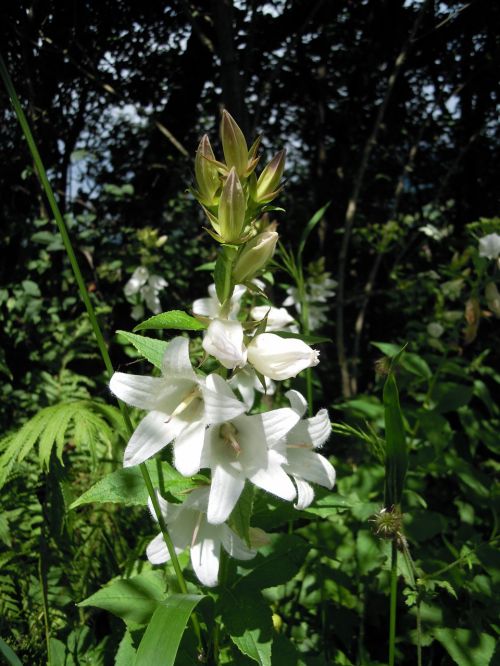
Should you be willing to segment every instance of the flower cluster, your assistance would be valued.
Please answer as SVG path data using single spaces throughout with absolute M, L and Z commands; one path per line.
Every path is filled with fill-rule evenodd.
M 159 294 L 168 286 L 168 282 L 161 276 L 150 273 L 148 269 L 144 266 L 139 266 L 133 273 L 131 277 L 124 286 L 124 294 L 131 305 L 133 305 L 131 315 L 133 319 L 138 320 L 144 317 L 145 312 L 144 303 L 150 311 L 156 314 L 161 313 L 161 304 Z
M 306 419 L 307 402 L 302 395 L 293 389 L 285 394 L 290 405 L 252 414 L 255 390 L 273 395 L 276 381 L 286 380 L 319 363 L 319 353 L 299 338 L 295 322 L 284 308 L 273 308 L 264 291 L 265 285 L 258 277 L 274 253 L 278 235 L 272 226 L 264 227 L 261 221 L 269 203 L 279 192 L 284 163 L 284 150 L 276 155 L 257 178 L 255 174 L 258 141 L 249 150 L 239 128 L 228 112 L 223 113 L 221 133 L 225 162 L 216 161 L 207 135 L 201 140 L 195 163 L 197 187 L 193 190 L 211 223 L 210 235 L 222 245 L 215 271 L 215 284 L 209 287 L 209 296 L 195 301 L 191 310 L 206 326 L 202 347 L 216 369 L 207 375 L 192 366 L 188 338 L 177 336 L 169 342 L 163 358 L 161 378 L 115 372 L 109 385 L 113 393 L 126 403 L 147 412 L 125 447 L 124 466 L 141 464 L 171 444 L 174 467 L 187 478 L 203 470 L 210 471 L 210 484 L 197 487 L 181 504 L 173 504 L 158 496 L 159 507 L 177 553 L 189 546 L 193 569 L 204 586 L 217 585 L 221 547 L 234 558 L 250 559 L 263 535 L 237 534 L 231 526 L 231 516 L 247 483 L 293 503 L 298 509 L 307 508 L 315 496 L 311 482 L 332 489 L 336 474 L 330 462 L 318 452 L 332 431 L 326 409 Z M 147 547 L 147 556 L 153 564 L 167 561 L 170 555 L 161 533 Z M 268 304 L 242 309 L 242 300 L 245 293 L 256 294 Z

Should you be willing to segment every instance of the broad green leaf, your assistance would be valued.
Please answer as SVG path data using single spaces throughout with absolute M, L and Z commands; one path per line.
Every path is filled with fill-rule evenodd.
M 268 604 L 260 594 L 250 591 L 244 593 L 228 591 L 222 598 L 220 604 L 220 609 L 222 620 L 232 640 L 241 652 L 262 666 L 271 666 L 271 659 L 273 628 L 271 611 Z
M 134 467 L 120 469 L 104 477 L 71 504 L 70 511 L 82 505 L 92 503 L 116 503 L 128 506 L 146 506 L 149 496 L 140 468 Z M 162 468 L 165 492 L 177 496 L 187 490 L 195 487 L 197 481 L 183 476 L 167 463 L 163 461 Z M 146 463 L 154 488 L 159 486 L 158 470 L 155 461 L 147 461 Z
M 241 495 L 231 515 L 231 521 L 238 534 L 245 540 L 248 546 L 250 546 L 250 540 L 249 533 L 250 521 L 252 514 L 254 489 L 253 485 L 247 482 Z
M 408 455 L 406 439 L 402 414 L 400 406 L 397 385 L 394 375 L 391 371 L 385 383 L 383 391 L 383 397 L 385 421 L 386 455 L 386 478 L 385 501 L 387 507 L 400 504 L 408 465 Z
M 367 575 L 372 571 L 380 566 L 380 554 L 379 539 L 376 538 L 373 533 L 367 530 L 360 530 L 356 537 L 356 550 L 358 566 L 358 570 L 361 576 Z
M 157 606 L 149 623 L 139 646 L 134 666 L 153 666 L 161 661 L 162 666 L 173 666 L 175 661 L 180 642 L 188 621 L 195 607 L 204 597 L 200 595 L 188 594 L 173 594 Z
M 428 379 L 432 376 L 432 372 L 428 364 L 422 357 L 417 354 L 405 351 L 405 353 L 398 360 L 399 365 L 408 372 L 423 378 Z M 401 353 L 401 346 L 391 343 L 375 342 L 371 342 L 372 345 L 378 349 L 385 355 L 392 359 L 396 357 Z
M 432 399 L 436 404 L 435 410 L 440 413 L 446 413 L 451 411 L 455 411 L 461 407 L 469 403 L 473 394 L 473 387 L 451 382 L 437 383 L 432 392 Z
M 162 361 L 168 342 L 135 334 L 127 331 L 118 330 L 117 334 L 124 338 L 133 345 L 142 356 L 148 360 L 151 364 L 160 369 L 162 368 Z
M 158 605 L 165 597 L 165 585 L 161 573 L 149 571 L 128 579 L 115 579 L 88 598 L 77 604 L 80 607 L 94 606 L 108 611 L 121 618 L 127 623 L 138 625 L 146 624 L 154 613 Z
M 493 655 L 497 642 L 493 636 L 485 633 L 478 634 L 469 629 L 461 628 L 453 628 L 441 627 L 433 630 L 434 635 L 458 666 L 488 666 Z
M 308 222 L 305 227 L 302 233 L 299 243 L 297 255 L 298 259 L 298 263 L 300 263 L 301 257 L 308 237 L 315 227 L 322 219 L 331 202 L 328 202 L 313 215 Z
M 160 330 L 165 329 L 188 330 L 198 331 L 206 329 L 207 325 L 194 317 L 181 310 L 171 310 L 151 317 L 134 328 L 134 332 L 149 329 L 153 329 Z
M 239 594 L 241 590 L 252 590 L 261 589 L 282 584 L 288 581 L 297 574 L 305 560 L 310 548 L 309 544 L 298 536 L 281 534 L 274 539 L 270 545 L 260 548 L 258 554 L 253 560 L 244 563 L 245 567 L 251 566 L 249 573 L 241 577 L 233 589 Z
M 0 655 L 5 659 L 6 663 L 10 666 L 22 666 L 22 663 L 16 655 L 10 646 L 0 637 Z
M 309 345 L 314 344 L 318 344 L 328 342 L 332 342 L 331 338 L 326 337 L 322 336 L 316 336 L 308 334 L 301 334 L 285 331 L 274 331 L 273 333 L 278 336 L 284 338 L 294 338 L 299 339 Z

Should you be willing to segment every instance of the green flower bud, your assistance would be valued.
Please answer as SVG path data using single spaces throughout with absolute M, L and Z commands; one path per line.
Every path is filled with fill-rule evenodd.
M 281 189 L 279 185 L 283 172 L 285 164 L 285 160 L 286 150 L 283 149 L 276 154 L 262 172 L 257 180 L 255 200 L 260 203 L 267 203 L 276 197 Z
M 247 243 L 235 263 L 233 271 L 233 276 L 235 283 L 242 283 L 254 277 L 267 263 L 273 256 L 278 238 L 278 233 L 274 231 L 266 231 L 259 234 Z
M 199 200 L 204 204 L 208 206 L 212 206 L 216 204 L 215 194 L 220 186 L 220 181 L 217 169 L 212 162 L 215 158 L 208 136 L 205 134 L 201 140 L 196 153 L 195 162 L 195 174 L 198 187 Z
M 244 135 L 234 119 L 228 112 L 223 110 L 220 131 L 225 161 L 229 169 L 235 168 L 239 176 L 245 176 L 248 167 L 249 155 L 248 147 Z
M 218 213 L 218 219 L 219 233 L 224 243 L 232 243 L 237 242 L 240 238 L 244 227 L 246 208 L 246 200 L 244 192 L 234 166 L 233 166 L 224 184 L 219 202 Z

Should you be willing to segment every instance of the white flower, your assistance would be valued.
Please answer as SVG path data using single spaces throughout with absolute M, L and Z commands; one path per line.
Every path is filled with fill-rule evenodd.
M 155 314 L 161 313 L 161 303 L 158 294 L 168 286 L 168 282 L 162 277 L 156 274 L 151 275 L 146 267 L 140 266 L 134 272 L 124 287 L 124 292 L 127 299 L 133 306 L 131 316 L 136 320 L 144 317 L 144 309 L 141 302 L 145 302 L 148 308 Z M 140 300 L 139 304 L 136 299 Z
M 213 356 L 226 368 L 231 369 L 245 366 L 247 359 L 247 351 L 243 342 L 243 328 L 241 323 L 237 321 L 216 318 L 212 320 L 207 330 L 202 343 L 203 349 L 209 354 Z
M 230 515 L 236 504 L 247 479 L 257 486 L 286 500 L 293 500 L 296 495 L 295 487 L 281 466 L 287 461 L 282 453 L 270 448 L 287 434 L 299 419 L 299 415 L 292 409 L 284 408 L 250 416 L 243 415 L 216 426 L 211 426 L 207 429 L 202 458 L 202 467 L 211 467 L 212 478 L 207 515 L 208 521 L 213 524 L 223 523 Z
M 325 443 L 331 434 L 331 425 L 327 409 L 320 409 L 314 417 L 300 420 L 288 433 L 285 440 L 281 440 L 273 448 L 285 455 L 287 460 L 283 467 L 285 471 L 293 476 L 297 487 L 297 497 L 296 508 L 303 509 L 310 505 L 314 498 L 314 491 L 309 482 L 316 483 L 329 489 L 333 488 L 336 477 L 335 470 L 331 464 L 325 457 L 314 451 Z M 292 390 L 285 394 L 289 400 L 293 410 L 301 417 L 305 414 L 307 407 L 307 402 L 299 392 Z
M 209 587 L 217 586 L 220 560 L 221 545 L 231 557 L 242 560 L 249 560 L 255 556 L 256 552 L 248 547 L 237 534 L 225 524 L 213 525 L 208 523 L 206 516 L 209 488 L 200 488 L 193 491 L 181 505 L 171 504 L 158 495 L 161 512 L 168 528 L 176 553 L 182 552 L 186 547 L 190 547 L 191 562 L 196 575 L 202 584 Z M 169 560 L 170 556 L 161 532 L 147 547 L 147 557 L 152 564 L 160 564 Z M 154 518 L 157 518 L 150 500 L 149 507 Z
M 432 322 L 427 325 L 427 331 L 429 335 L 430 336 L 434 338 L 440 338 L 444 331 L 444 327 L 438 322 Z
M 230 386 L 238 390 L 248 410 L 251 409 L 254 403 L 255 391 L 269 395 L 274 395 L 276 387 L 275 384 L 269 377 L 264 377 L 265 389 L 253 369 L 248 364 L 245 368 L 238 370 L 229 381 Z
M 500 255 L 500 234 L 492 233 L 485 236 L 479 240 L 479 256 L 487 258 L 491 260 L 497 259 Z
M 168 345 L 162 363 L 162 378 L 142 376 L 115 372 L 110 382 L 110 389 L 117 397 L 130 405 L 150 411 L 139 424 L 127 445 L 124 456 L 124 467 L 136 465 L 148 459 L 175 439 L 174 452 L 174 464 L 183 475 L 190 476 L 200 470 L 200 459 L 207 425 L 223 422 L 244 412 L 246 406 L 237 400 L 229 386 L 219 375 L 213 374 L 204 378 L 196 375 L 192 368 L 189 356 L 188 339 L 176 336 Z
M 193 313 L 198 315 L 212 318 L 216 318 L 220 315 L 221 305 L 217 297 L 215 284 L 212 284 L 208 287 L 209 297 L 195 300 L 192 305 L 192 309 Z M 228 319 L 236 319 L 240 309 L 240 300 L 246 290 L 245 285 L 235 285 L 231 300 L 231 306 Z
M 258 372 L 274 380 L 284 380 L 295 376 L 305 368 L 316 366 L 319 362 L 319 352 L 313 349 L 301 340 L 294 338 L 284 338 L 272 333 L 264 333 L 254 337 L 248 346 L 248 360 Z
M 270 306 L 264 305 L 262 306 L 256 306 L 251 309 L 251 316 L 254 321 L 261 321 L 267 314 L 267 320 L 266 331 L 270 332 L 274 331 L 285 330 L 283 329 L 289 330 L 290 325 L 294 324 L 296 322 L 284 307 L 278 308 Z

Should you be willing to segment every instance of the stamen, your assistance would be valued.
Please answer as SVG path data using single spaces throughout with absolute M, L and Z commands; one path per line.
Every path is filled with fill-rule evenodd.
M 235 452 L 237 457 L 241 452 L 241 448 L 238 441 L 237 442 L 236 436 L 238 433 L 237 429 L 230 423 L 224 423 L 220 429 L 220 435 L 224 442 L 228 444 Z
M 195 386 L 184 398 L 178 405 L 174 410 L 165 423 L 170 423 L 171 419 L 177 416 L 186 410 L 193 401 L 197 399 L 201 398 L 201 391 L 199 386 L 195 384 Z

